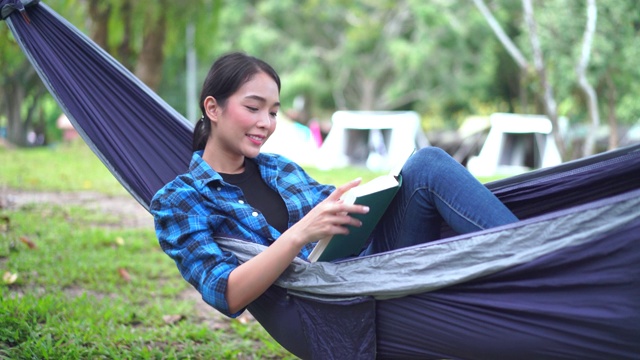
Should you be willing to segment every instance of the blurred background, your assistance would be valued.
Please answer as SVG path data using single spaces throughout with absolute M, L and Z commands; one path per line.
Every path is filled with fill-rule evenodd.
M 266 60 L 278 70 L 283 81 L 279 130 L 310 146 L 308 151 L 319 150 L 330 136 L 336 112 L 409 113 L 417 119 L 418 128 L 412 135 L 417 146 L 440 146 L 462 163 L 481 170 L 488 161 L 511 165 L 511 170 L 536 168 L 639 142 L 640 92 L 640 69 L 632 60 L 640 56 L 640 13 L 635 0 L 540 1 L 522 0 L 305 0 L 196 0 L 147 2 L 120 0 L 50 0 L 45 3 L 93 39 L 193 123 L 200 117 L 197 101 L 202 81 L 215 57 L 227 52 L 239 50 Z M 54 146 L 77 136 L 4 25 L 0 27 L 0 139 L 6 147 Z M 347 163 L 376 167 L 370 154 L 383 155 L 393 152 L 393 129 L 398 120 L 389 120 L 389 126 L 368 126 L 366 117 L 356 126 L 341 124 L 339 141 L 348 144 Z M 492 159 L 477 164 L 477 160 L 488 140 L 492 138 Z M 524 154 L 521 160 L 508 159 L 518 153 Z

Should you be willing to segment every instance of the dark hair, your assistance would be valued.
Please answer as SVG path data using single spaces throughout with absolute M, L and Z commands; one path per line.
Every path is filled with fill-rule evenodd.
M 211 96 L 216 99 L 219 106 L 224 107 L 229 97 L 235 93 L 243 84 L 251 80 L 254 75 L 258 73 L 263 72 L 270 76 L 276 83 L 279 91 L 281 86 L 280 79 L 277 73 L 270 65 L 263 61 L 254 57 L 238 52 L 224 55 L 216 60 L 211 67 L 203 84 L 200 96 L 200 108 L 204 117 L 197 122 L 194 130 L 193 145 L 193 151 L 203 150 L 211 131 L 211 123 L 206 115 L 204 107 L 204 101 L 206 97 Z

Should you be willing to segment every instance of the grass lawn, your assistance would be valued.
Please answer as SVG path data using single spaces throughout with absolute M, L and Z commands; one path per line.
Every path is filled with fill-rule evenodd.
M 268 359 L 295 358 L 270 337 L 257 322 L 233 320 L 222 317 L 213 308 L 199 309 L 195 306 L 190 285 L 183 280 L 172 261 L 161 251 L 152 229 L 133 229 L 119 228 L 113 214 L 104 214 L 94 209 L 66 204 L 29 204 L 10 210 L 0 202 L 0 327 L 0 359 Z M 83 143 L 51 149 L 0 150 L 0 189 L 19 189 L 29 191 L 98 191 L 114 196 L 129 197 L 127 193 Z
M 268 335 L 256 321 L 231 320 L 218 315 L 213 308 L 198 309 L 191 297 L 185 295 L 194 292 L 177 271 L 173 261 L 162 252 L 151 228 L 121 228 L 115 214 L 103 213 L 96 209 L 62 203 L 34 203 L 12 208 L 0 201 L 0 346 L 0 358 L 21 359 L 245 359 L 294 358 Z M 57 147 L 11 150 L 0 147 L 0 196 L 3 190 L 74 192 L 90 191 L 103 193 L 112 197 L 129 197 L 127 193 L 85 145 L 81 142 Z M 365 181 L 379 175 L 360 169 L 345 169 L 329 172 L 307 169 L 311 176 L 324 183 L 341 184 L 361 175 Z

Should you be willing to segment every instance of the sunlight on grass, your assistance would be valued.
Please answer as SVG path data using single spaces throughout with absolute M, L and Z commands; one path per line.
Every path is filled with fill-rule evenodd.
M 0 282 L 0 358 L 22 359 L 39 358 L 113 358 L 205 358 L 236 359 L 244 355 L 259 358 L 286 358 L 291 356 L 269 337 L 266 331 L 256 324 L 242 324 L 235 320 L 223 320 L 220 330 L 212 330 L 201 320 L 192 303 L 178 296 L 190 287 L 177 272 L 174 263 L 160 250 L 152 230 L 111 230 L 93 226 L 93 213 L 84 218 L 81 212 L 51 205 L 25 206 L 18 211 L 0 211 L 0 215 L 9 224 L 0 231 L 0 271 L 17 274 L 17 280 L 10 284 Z M 176 315 L 179 321 L 167 324 L 166 315 Z
M 115 195 L 124 195 L 129 194 L 110 173 L 93 152 L 81 141 L 77 141 L 70 144 L 65 144 L 54 147 L 45 147 L 13 150 L 0 148 L 0 163 L 2 167 L 0 171 L 0 186 L 7 186 L 15 189 L 30 190 L 65 191 L 88 190 Z
M 3 164 L 0 173 L 0 186 L 23 190 L 58 191 L 80 191 L 89 190 L 111 195 L 129 195 L 97 157 L 81 140 L 70 144 L 61 145 L 51 148 L 39 148 L 12 150 L 0 148 L 0 164 Z M 307 166 L 305 170 L 320 183 L 338 186 L 359 177 L 365 182 L 377 176 L 384 174 L 384 172 L 374 172 L 362 167 L 356 167 L 337 169 L 326 171 Z M 500 179 L 500 176 L 491 178 L 479 178 L 484 183 Z
M 12 150 L 0 148 L 0 163 L 3 164 L 0 174 L 0 187 L 7 186 L 14 189 L 27 190 L 54 191 L 79 191 L 88 190 L 113 195 L 128 195 L 127 191 L 123 188 L 96 156 L 81 140 L 70 144 L 61 145 L 51 148 L 39 148 Z M 307 172 L 319 182 L 338 186 L 358 177 L 362 177 L 364 181 L 369 180 L 378 175 L 383 174 L 370 171 L 365 168 L 347 168 L 328 171 L 323 171 L 310 167 L 306 167 Z

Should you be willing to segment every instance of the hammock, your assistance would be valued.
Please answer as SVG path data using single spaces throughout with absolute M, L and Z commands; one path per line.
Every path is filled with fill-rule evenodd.
M 249 310 L 279 344 L 303 359 L 401 358 L 430 359 L 626 359 L 639 358 L 640 348 L 640 144 L 499 181 L 486 185 L 523 221 L 476 233 L 450 237 L 431 243 L 333 263 L 310 263 L 297 259 L 269 290 L 249 306 Z M 166 183 L 187 169 L 190 155 L 192 125 L 81 32 L 41 2 L 34 1 L 0 0 L 0 13 L 45 84 L 83 138 L 130 194 L 148 209 L 151 197 Z M 242 262 L 264 249 L 259 245 L 235 239 L 217 239 L 221 246 L 235 253 Z

